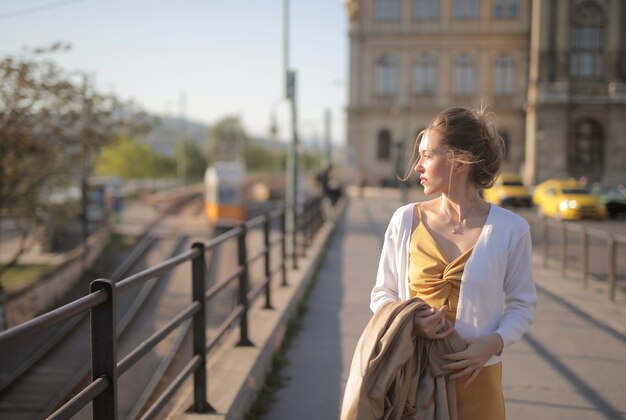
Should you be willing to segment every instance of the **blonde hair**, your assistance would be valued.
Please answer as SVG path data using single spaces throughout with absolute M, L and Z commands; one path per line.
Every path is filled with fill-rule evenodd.
M 462 107 L 452 107 L 441 112 L 434 117 L 427 129 L 419 133 L 415 141 L 412 156 L 404 176 L 402 180 L 407 181 L 419 160 L 419 152 L 418 147 L 426 130 L 436 130 L 440 132 L 443 145 L 448 149 L 448 159 L 472 165 L 472 180 L 476 187 L 481 189 L 490 188 L 493 184 L 500 171 L 504 153 L 504 143 L 493 122 L 493 115 L 484 107 L 477 109 L 470 109 Z

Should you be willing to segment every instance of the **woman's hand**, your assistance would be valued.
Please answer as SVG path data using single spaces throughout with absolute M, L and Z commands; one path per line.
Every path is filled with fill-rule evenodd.
M 422 310 L 416 313 L 414 317 L 414 334 L 421 337 L 431 339 L 441 339 L 451 334 L 454 329 L 451 323 L 446 329 L 446 321 L 445 314 L 448 309 L 448 305 L 445 305 L 436 311 L 433 307 L 427 310 Z
M 470 375 L 469 379 L 465 382 L 465 387 L 469 386 L 476 378 L 484 365 L 492 356 L 501 352 L 503 347 L 503 341 L 499 334 L 495 333 L 489 336 L 481 337 L 465 340 L 468 346 L 467 349 L 461 352 L 443 355 L 444 359 L 450 360 L 453 362 L 440 366 L 444 369 L 457 371 L 449 379 L 457 379 L 465 376 Z

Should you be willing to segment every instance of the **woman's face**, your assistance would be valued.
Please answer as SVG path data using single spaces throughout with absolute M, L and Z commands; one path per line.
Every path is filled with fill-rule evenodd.
M 424 187 L 424 194 L 448 193 L 449 183 L 451 172 L 451 166 L 447 156 L 447 149 L 443 144 L 439 130 L 434 130 L 428 129 L 423 135 L 418 149 L 419 153 L 419 159 L 414 169 L 418 174 L 420 178 L 420 184 Z

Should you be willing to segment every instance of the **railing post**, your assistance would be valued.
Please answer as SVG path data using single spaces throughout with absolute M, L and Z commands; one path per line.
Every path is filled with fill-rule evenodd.
M 248 319 L 249 303 L 247 295 L 249 289 L 249 285 L 247 255 L 246 239 L 247 237 L 247 227 L 243 222 L 240 226 L 241 232 L 237 237 L 238 243 L 238 262 L 241 272 L 239 275 L 239 304 L 243 306 L 243 311 L 240 317 L 240 340 L 238 344 L 240 346 L 253 346 L 252 342 L 249 340 L 248 327 Z
M 310 244 L 309 242 L 310 232 L 310 217 L 311 211 L 310 207 L 311 203 L 310 199 L 305 202 L 302 217 L 301 228 L 302 234 L 302 257 L 306 256 L 306 253 Z
M 543 250 L 543 254 L 542 263 L 543 267 L 548 267 L 549 246 L 548 227 L 548 223 L 545 221 L 541 221 L 542 225 L 542 234 Z
M 206 270 L 205 247 L 203 243 L 196 242 L 192 244 L 192 248 L 198 250 L 199 255 L 192 260 L 192 300 L 200 305 L 200 310 L 193 316 L 192 325 L 193 355 L 199 357 L 201 362 L 194 372 L 193 380 L 194 386 L 194 393 L 193 412 L 198 413 L 202 413 L 215 412 L 215 410 L 207 401 L 206 353 L 205 349 L 206 341 L 206 315 L 205 300 L 204 296 L 205 292 L 205 276 Z
M 290 232 L 291 239 L 292 267 L 293 271 L 298 269 L 298 243 L 297 238 L 299 217 L 296 204 L 294 204 L 294 208 L 293 212 L 294 218 L 294 222 L 292 226 L 292 232 Z
M 265 309 L 272 309 L 271 300 L 271 259 L 270 236 L 270 229 L 271 217 L 269 213 L 265 213 L 265 219 L 263 224 L 264 244 L 265 251 L 264 260 L 265 271 L 266 287 L 266 296 Z
M 608 241 L 608 283 L 609 298 L 612 302 L 615 300 L 616 284 L 616 242 L 612 235 L 609 235 L 607 239 Z
M 98 279 L 90 283 L 90 292 L 93 293 L 102 290 L 107 293 L 107 301 L 91 309 L 90 324 L 91 356 L 91 370 L 92 382 L 99 378 L 105 377 L 108 381 L 106 390 L 94 398 L 92 402 L 92 419 L 97 420 L 106 420 L 117 419 L 117 359 L 116 326 L 115 283 L 107 279 Z
M 281 286 L 285 287 L 288 286 L 287 277 L 287 242 L 286 221 L 287 213 L 284 209 L 282 215 L 280 218 L 281 242 Z
M 316 221 L 314 233 L 315 235 L 324 223 L 323 200 L 320 196 L 317 200 L 316 207 L 316 211 L 315 213 L 316 217 Z M 333 211 L 335 211 L 334 208 Z
M 560 273 L 563 278 L 567 277 L 566 276 L 567 251 L 566 238 L 567 234 L 565 222 L 561 221 L 559 226 L 560 248 Z
M 588 263 L 588 244 L 589 236 L 586 228 L 583 225 L 582 230 L 581 251 L 581 266 L 582 274 L 583 286 L 586 290 L 588 287 L 588 270 L 589 272 Z

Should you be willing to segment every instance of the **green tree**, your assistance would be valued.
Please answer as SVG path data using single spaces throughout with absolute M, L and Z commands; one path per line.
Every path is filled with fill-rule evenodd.
M 183 175 L 185 180 L 190 181 L 195 181 L 202 180 L 207 166 L 207 159 L 197 143 L 189 140 L 186 140 L 179 144 L 176 148 L 175 156 L 177 164 L 182 166 L 184 171 Z
M 241 157 L 244 145 L 248 142 L 248 137 L 241 123 L 237 117 L 230 116 L 221 119 L 217 123 L 213 125 L 209 131 L 209 135 L 207 151 L 210 161 L 223 160 L 235 160 Z
M 148 146 L 136 140 L 122 136 L 117 143 L 107 146 L 102 149 L 96 162 L 95 168 L 97 175 L 111 175 L 118 176 L 124 179 L 154 178 L 173 177 L 176 173 L 176 164 L 174 159 L 157 153 Z
M 0 59 L 0 210 L 14 218 L 20 231 L 21 244 L 9 263 L 0 267 L 0 272 L 16 263 L 30 241 L 42 241 L 42 235 L 33 235 L 33 232 L 50 232 L 50 229 L 40 229 L 42 221 L 54 227 L 53 214 L 80 215 L 83 222 L 83 237 L 86 237 L 86 212 L 87 180 L 93 170 L 93 163 L 100 148 L 114 140 L 122 129 L 129 133 L 145 132 L 149 127 L 149 120 L 134 112 L 131 119 L 126 111 L 130 106 L 122 103 L 113 96 L 98 93 L 87 76 L 78 72 L 68 73 L 51 59 L 51 55 L 70 49 L 67 45 L 56 43 L 49 47 L 26 51 L 19 57 L 8 56 Z M 78 185 L 82 188 L 82 207 L 69 206 L 68 211 L 51 212 L 48 197 L 53 193 L 61 193 L 69 187 Z
M 263 146 L 250 139 L 244 146 L 244 160 L 248 171 L 253 172 L 275 172 L 281 170 L 281 154 L 285 153 L 278 150 L 274 150 Z
M 66 74 L 52 61 L 48 58 L 50 54 L 67 49 L 67 46 L 57 43 L 48 48 L 36 50 L 22 58 L 6 57 L 0 60 L 0 210 L 14 219 L 20 233 L 20 245 L 8 264 L 0 266 L 0 273 L 16 263 L 30 241 L 41 240 L 40 235 L 32 235 L 45 213 L 40 210 L 46 205 L 46 198 L 50 191 L 60 190 L 71 182 L 75 165 L 69 164 L 68 152 L 77 152 L 70 135 L 78 133 L 84 104 L 79 100 L 81 92 L 73 79 Z

